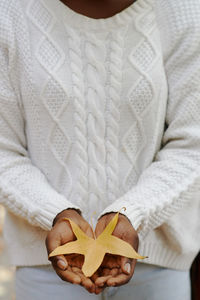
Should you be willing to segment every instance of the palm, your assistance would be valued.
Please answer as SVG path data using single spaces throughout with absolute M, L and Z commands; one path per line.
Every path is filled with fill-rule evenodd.
M 122 273 L 121 264 L 121 256 L 115 255 L 106 254 L 100 268 L 99 267 L 98 273 L 100 277 L 110 276 L 111 277 L 115 276 Z
M 76 267 L 76 268 L 81 270 L 84 260 L 84 256 L 79 254 L 67 254 L 69 255 L 65 255 L 65 257 L 67 260 L 68 264 L 68 268 L 72 268 Z
M 114 255 L 106 254 L 102 263 L 100 267 L 97 271 L 95 282 L 96 288 L 96 294 L 98 294 L 107 286 L 117 286 L 122 285 L 128 282 L 131 278 L 133 274 L 136 260 L 132 259 L 128 259 L 124 257 L 118 255 Z M 138 239 L 137 234 L 130 223 L 126 217 L 122 216 L 119 219 L 118 223 L 113 232 L 113 235 L 130 243 L 136 250 L 138 247 Z M 98 236 L 104 229 L 112 217 L 112 213 L 102 217 L 97 224 L 96 229 L 96 236 Z M 126 272 L 124 268 L 125 262 L 130 262 L 130 272 Z
M 93 237 L 93 232 L 89 224 L 73 209 L 69 209 L 62 212 L 55 218 L 54 224 L 51 230 L 48 234 L 46 240 L 46 244 L 48 255 L 58 247 L 63 245 L 76 239 L 75 238 L 74 234 L 70 227 L 69 223 L 63 219 L 67 218 L 71 219 L 80 226 L 85 233 L 92 237 Z M 63 280 L 75 284 L 79 284 L 83 286 L 90 292 L 94 292 L 95 288 L 94 283 L 88 278 L 84 276 L 81 270 L 83 263 L 84 257 L 79 254 L 69 254 L 71 255 L 62 256 L 62 255 L 48 258 L 50 259 L 55 270 L 59 277 Z M 60 266 L 59 262 L 65 262 L 66 267 Z

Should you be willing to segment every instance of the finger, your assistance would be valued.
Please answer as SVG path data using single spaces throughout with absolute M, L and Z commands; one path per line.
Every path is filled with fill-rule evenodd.
M 106 284 L 108 285 L 106 286 L 119 286 L 125 284 L 130 280 L 132 276 L 124 274 L 123 272 L 122 274 L 120 274 L 115 277 L 110 278 L 108 279 Z
M 82 273 L 81 269 L 78 267 L 71 267 L 71 270 L 74 272 L 80 274 L 78 273 Z
M 98 271 L 94 273 L 91 277 L 92 282 L 95 282 L 96 280 L 99 276 Z
M 89 289 L 90 288 L 94 285 L 94 284 L 91 279 L 87 277 L 82 273 L 81 269 L 80 269 L 77 267 L 73 267 L 71 268 L 73 272 L 78 274 L 80 277 L 84 286 Z
M 95 284 L 95 294 L 98 295 L 101 293 L 102 293 L 105 288 L 105 287 L 96 286 Z
M 110 273 L 109 275 L 98 277 L 95 282 L 95 285 L 99 287 L 103 287 L 109 278 L 113 277 L 112 276 Z
M 81 285 L 86 288 L 88 292 L 93 293 L 95 292 L 95 286 L 92 280 L 91 279 L 86 277 L 82 272 L 80 268 L 76 267 L 72 267 L 71 270 L 75 273 L 76 273 L 80 276 L 81 280 Z
M 61 235 L 56 233 L 57 232 L 52 231 L 52 232 L 48 234 L 48 236 L 46 240 L 46 246 L 48 254 L 49 255 L 53 250 L 59 246 L 60 246 L 61 242 Z M 68 266 L 68 264 L 66 258 L 62 255 L 58 256 L 48 258 L 52 263 L 54 267 L 57 267 L 61 269 L 61 270 L 65 270 Z
M 59 268 L 59 269 L 64 271 L 65 270 L 68 268 L 68 263 L 66 259 L 63 255 L 61 255 L 59 256 L 51 257 L 49 260 L 51 261 L 54 268 Z
M 101 276 L 105 276 L 109 275 L 116 276 L 121 270 L 121 268 L 115 268 L 115 267 L 111 269 L 109 268 L 102 268 L 101 275 Z
M 124 273 L 128 275 L 129 275 L 133 272 L 135 263 L 134 264 L 133 260 L 130 259 L 125 257 L 121 257 L 121 268 Z
M 112 269 L 105 267 L 102 268 L 101 277 L 104 276 L 111 275 L 111 271 Z
M 58 268 L 55 269 L 55 270 L 58 276 L 64 281 L 71 282 L 69 283 L 75 284 L 79 284 L 81 283 L 81 279 L 79 275 L 67 269 L 68 270 L 62 271 Z
M 80 276 L 81 280 L 81 285 L 90 293 L 94 293 L 95 291 L 95 287 L 94 283 L 90 280 L 90 278 L 85 277 L 84 274 L 80 273 L 77 274 Z
M 114 277 L 119 274 L 121 269 L 117 268 L 110 269 L 104 268 L 101 273 L 101 276 L 96 278 L 95 283 L 96 286 L 101 287 L 106 287 L 107 285 L 106 283 L 109 278 Z
M 95 287 L 95 294 L 97 295 L 101 293 L 104 289 L 104 286 L 103 288 L 96 286 Z
M 111 274 L 113 277 L 119 274 L 120 272 L 119 273 L 120 269 L 118 268 L 114 268 L 111 270 Z

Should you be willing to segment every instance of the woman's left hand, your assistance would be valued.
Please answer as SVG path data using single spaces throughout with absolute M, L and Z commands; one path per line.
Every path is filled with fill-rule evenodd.
M 136 264 L 136 260 L 116 255 L 106 254 L 104 260 L 101 265 L 99 269 L 95 274 L 93 279 L 95 282 L 95 293 L 98 294 L 102 292 L 105 287 L 110 286 L 119 286 L 127 283 L 133 277 L 134 269 Z M 118 222 L 113 232 L 113 235 L 127 242 L 137 251 L 138 249 L 139 241 L 137 232 L 135 230 L 126 216 L 122 214 L 119 214 Z M 114 217 L 116 213 L 110 213 L 101 217 L 96 225 L 95 234 L 97 238 L 102 232 L 111 220 Z

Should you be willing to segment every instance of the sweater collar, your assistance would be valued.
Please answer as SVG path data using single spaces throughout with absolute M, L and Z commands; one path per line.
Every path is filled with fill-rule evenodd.
M 106 18 L 95 19 L 76 12 L 63 3 L 59 0 L 43 0 L 46 4 L 51 5 L 54 12 L 59 10 L 59 15 L 63 15 L 62 16 L 64 23 L 71 25 L 75 28 L 79 28 L 83 30 L 89 30 L 96 31 L 107 30 L 121 27 L 122 26 L 126 26 L 132 21 L 139 15 L 144 13 L 152 4 L 154 0 L 138 0 L 120 12 L 110 17 Z

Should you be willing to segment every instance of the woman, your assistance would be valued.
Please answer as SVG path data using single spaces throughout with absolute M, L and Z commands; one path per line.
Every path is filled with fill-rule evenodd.
M 0 181 L 1 201 L 7 209 L 5 233 L 11 263 L 17 266 L 16 277 L 16 299 L 68 299 L 138 299 L 158 300 L 173 299 L 190 299 L 189 268 L 200 247 L 199 203 L 200 159 L 200 90 L 199 86 L 200 70 L 200 0 L 163 0 L 113 1 L 5 0 L 0 2 L 0 53 L 1 57 L 0 98 L 1 105 L 0 118 Z M 48 254 L 58 246 L 75 239 L 70 225 L 63 218 L 68 217 L 78 224 L 87 235 L 94 236 L 89 220 L 96 213 L 94 218 L 96 222 L 95 235 L 100 234 L 116 212 L 125 206 L 127 211 L 122 212 L 113 234 L 129 243 L 142 254 L 149 257 L 143 263 L 107 254 L 101 266 L 91 278 L 86 278 L 81 271 L 82 256 L 55 257 L 48 261 Z

